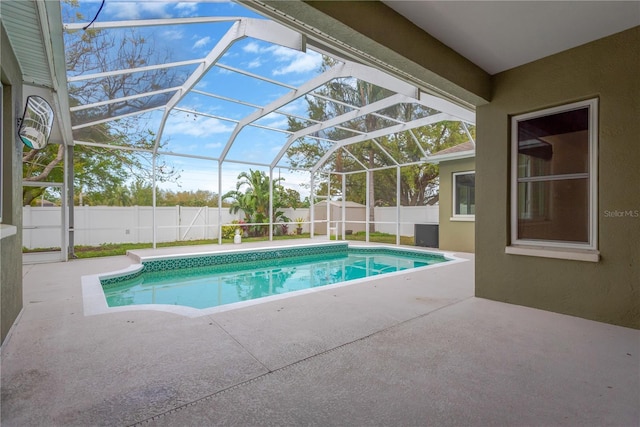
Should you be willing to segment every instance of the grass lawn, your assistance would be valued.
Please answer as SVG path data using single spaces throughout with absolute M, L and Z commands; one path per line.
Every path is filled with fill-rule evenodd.
M 125 255 L 127 250 L 142 249 L 152 248 L 152 243 L 130 243 L 112 244 L 110 243 L 97 246 L 80 246 L 78 245 L 74 247 L 74 252 L 77 258 L 86 258 L 110 256 Z M 218 244 L 218 239 L 213 240 L 194 240 L 156 243 L 158 248 L 164 247 L 181 246 L 193 246 L 209 244 Z M 291 240 L 310 237 L 310 233 L 304 233 L 299 235 L 293 235 L 273 236 L 273 240 Z M 41 248 L 31 249 L 23 248 L 23 253 L 28 253 L 52 251 L 59 251 L 61 248 Z M 243 238 L 243 242 L 268 241 L 268 237 L 249 237 Z M 233 244 L 233 239 L 222 239 L 223 244 Z
M 120 244 L 104 244 L 97 246 L 74 246 L 74 252 L 77 258 L 86 258 L 125 255 L 128 250 L 152 248 L 152 243 L 122 243 Z M 157 243 L 157 248 L 177 246 L 193 246 L 211 244 L 218 244 L 218 239 L 213 240 L 198 240 L 167 242 Z M 396 236 L 391 234 L 383 233 L 370 233 L 370 242 L 396 244 Z M 299 235 L 291 235 L 273 236 L 273 240 L 292 240 L 311 237 L 309 233 L 304 233 Z M 346 236 L 346 240 L 353 241 L 365 241 L 367 235 L 363 232 L 359 232 Z M 31 249 L 23 248 L 23 253 L 27 253 L 51 251 L 59 251 L 61 248 L 43 248 Z M 414 245 L 414 239 L 410 236 L 400 236 L 400 244 L 405 245 Z M 268 237 L 248 237 L 241 239 L 244 242 L 268 241 Z M 233 239 L 222 239 L 223 244 L 233 244 Z M 330 238 L 335 241 L 335 235 Z
M 371 242 L 379 243 L 396 244 L 396 235 L 386 233 L 374 232 L 370 233 L 369 240 Z M 366 241 L 366 232 L 358 232 L 353 234 L 345 236 L 346 240 L 353 241 Z M 400 236 L 400 245 L 407 245 L 411 246 L 414 245 L 414 238 L 411 236 Z M 331 239 L 336 239 L 333 235 Z

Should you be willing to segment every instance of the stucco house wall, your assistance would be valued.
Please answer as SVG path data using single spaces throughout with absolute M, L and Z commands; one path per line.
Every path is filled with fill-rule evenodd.
M 611 212 L 640 211 L 640 77 L 640 26 L 493 76 L 493 95 L 491 103 L 477 108 L 476 191 L 476 296 L 558 312 L 629 327 L 640 328 L 640 217 L 631 215 L 615 216 Z M 600 262 L 575 261 L 508 254 L 504 250 L 509 244 L 510 116 L 595 97 L 599 98 L 598 185 L 599 204 L 597 208 Z
M 22 74 L 4 28 L 0 22 L 0 77 L 2 84 L 2 114 L 0 118 L 2 137 L 2 237 L 0 241 L 0 343 L 4 342 L 11 327 L 22 309 L 22 241 L 21 236 L 22 214 L 22 158 L 22 150 L 21 143 L 16 135 L 16 120 L 22 113 L 23 106 L 22 99 Z
M 459 172 L 475 171 L 475 158 L 467 158 L 457 160 L 443 161 L 439 163 L 440 179 L 439 208 L 439 249 L 448 251 L 475 252 L 475 221 L 459 220 L 453 219 L 453 174 Z

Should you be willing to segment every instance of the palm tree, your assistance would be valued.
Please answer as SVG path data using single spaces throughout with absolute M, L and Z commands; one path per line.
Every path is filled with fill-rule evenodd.
M 274 212 L 269 216 L 269 192 L 270 180 L 263 171 L 255 171 L 250 169 L 250 172 L 241 172 L 238 176 L 238 180 L 236 184 L 236 189 L 226 193 L 221 197 L 224 199 L 232 199 L 230 209 L 230 213 L 234 214 L 241 210 L 245 213 L 245 221 L 249 223 L 268 223 L 270 218 L 274 223 L 279 220 L 288 221 L 283 212 L 278 210 L 282 205 L 282 195 L 284 191 L 283 187 L 278 183 L 285 178 L 279 178 L 274 180 L 273 195 L 273 206 Z M 250 228 L 255 234 L 264 235 L 267 229 L 263 226 L 258 225 L 250 226 Z

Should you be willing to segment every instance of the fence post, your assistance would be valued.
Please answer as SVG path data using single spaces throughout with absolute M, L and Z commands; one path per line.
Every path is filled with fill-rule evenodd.
M 84 205 L 84 210 L 85 228 L 87 235 L 87 245 L 94 245 L 94 240 L 93 242 L 94 236 L 93 229 L 91 221 L 92 215 L 89 214 L 89 212 L 90 206 Z
M 180 205 L 176 205 L 176 210 L 175 208 L 177 218 L 176 219 L 176 225 L 177 223 L 175 236 L 176 241 L 180 241 L 181 240 L 180 236 L 181 224 L 181 207 Z
M 205 206 L 204 220 L 203 233 L 203 240 L 206 240 L 208 235 L 209 225 L 209 211 L 208 206 Z
M 134 235 L 134 243 L 139 243 L 140 241 L 140 210 L 138 205 L 134 205 L 134 229 L 135 234 Z

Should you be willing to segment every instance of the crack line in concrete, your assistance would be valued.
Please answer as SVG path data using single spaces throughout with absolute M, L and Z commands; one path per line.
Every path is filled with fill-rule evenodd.
M 201 402 L 211 400 L 220 395 L 253 383 L 275 373 L 285 370 L 317 357 L 331 353 L 353 344 L 366 340 L 376 335 L 380 334 L 411 322 L 428 316 L 441 310 L 474 298 L 474 296 L 470 296 L 437 308 L 433 310 L 392 325 L 364 336 L 329 349 L 306 357 L 279 368 L 272 370 L 269 369 L 252 354 L 239 342 L 232 337 L 234 340 L 263 366 L 269 371 L 245 381 L 238 383 L 174 408 L 165 412 L 161 413 L 129 425 L 128 427 L 140 426 L 146 424 L 170 414 L 176 413 L 189 407 L 194 406 Z M 227 334 L 227 331 L 219 325 Z
M 268 372 L 260 375 L 265 375 L 274 372 L 269 368 L 262 362 L 258 358 L 237 339 L 219 323 L 209 315 L 208 318 L 214 323 L 223 331 L 235 342 L 255 360 L 259 364 Z

